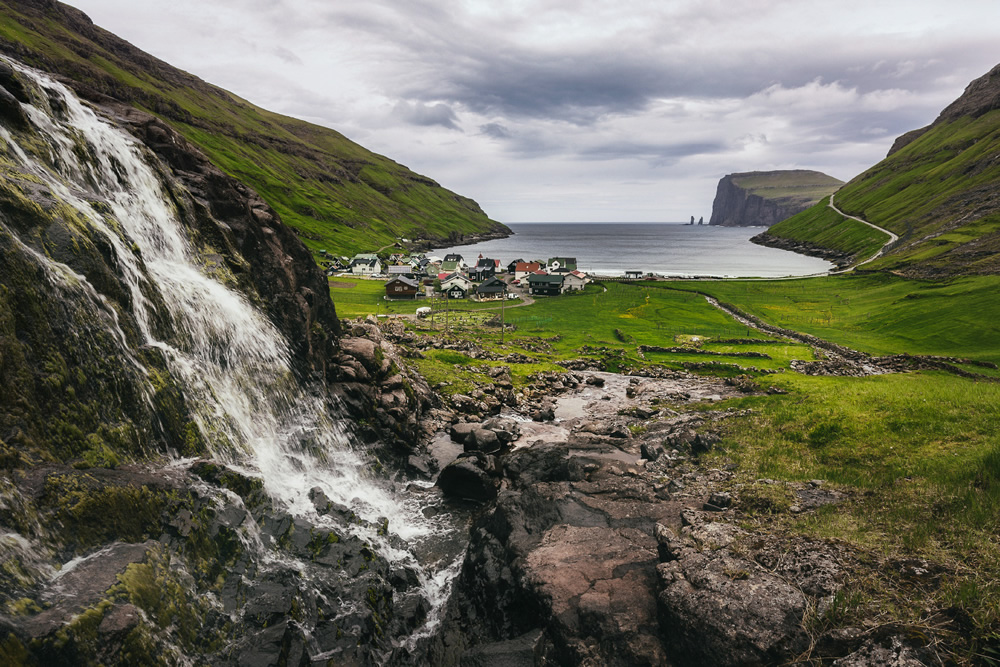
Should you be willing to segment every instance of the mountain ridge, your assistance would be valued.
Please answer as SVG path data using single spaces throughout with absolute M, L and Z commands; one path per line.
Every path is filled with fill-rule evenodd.
M 112 99 L 156 115 L 203 151 L 220 169 L 252 186 L 302 238 L 314 253 L 321 249 L 346 255 L 393 243 L 400 237 L 456 241 L 471 237 L 498 237 L 511 233 L 503 224 L 490 219 L 475 201 L 441 187 L 437 182 L 351 141 L 335 130 L 267 111 L 219 87 L 172 66 L 94 24 L 84 12 L 54 0 L 27 0 L 17 3 L 0 1 L 0 11 L 8 20 L 0 23 L 0 52 L 54 74 L 84 98 L 99 103 Z

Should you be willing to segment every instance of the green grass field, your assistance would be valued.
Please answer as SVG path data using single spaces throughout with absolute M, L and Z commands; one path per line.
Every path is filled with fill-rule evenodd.
M 916 281 L 886 274 L 852 275 L 790 281 L 662 283 L 668 289 L 698 290 L 755 315 L 771 324 L 807 333 L 873 354 L 905 353 L 967 357 L 971 359 L 1000 363 L 1000 276 L 967 277 L 946 281 Z
M 804 376 L 789 370 L 792 359 L 812 359 L 808 346 L 775 341 L 738 323 L 706 302 L 703 291 L 772 323 L 876 354 L 909 353 L 967 357 L 1000 362 L 998 277 L 977 277 L 932 283 L 873 273 L 794 281 L 743 281 L 590 285 L 582 294 L 540 299 L 532 306 L 508 310 L 506 320 L 518 326 L 500 348 L 498 331 L 479 326 L 455 327 L 451 335 L 471 337 L 488 348 L 526 353 L 532 362 L 509 364 L 516 385 L 538 371 L 559 369 L 553 362 L 583 356 L 612 357 L 623 370 L 650 363 L 678 369 L 682 363 L 711 361 L 781 371 L 758 381 L 784 389 L 786 394 L 754 395 L 702 407 L 707 410 L 730 408 L 750 411 L 748 417 L 724 420 L 722 445 L 703 462 L 710 468 L 736 462 L 738 482 L 753 484 L 761 478 L 794 481 L 818 479 L 847 495 L 845 502 L 801 515 L 787 513 L 759 518 L 758 528 L 844 541 L 864 553 L 873 567 L 847 583 L 836 618 L 842 624 L 873 618 L 918 629 L 935 613 L 960 614 L 967 620 L 966 634 L 954 637 L 957 663 L 975 662 L 974 654 L 1000 632 L 1000 428 L 1000 381 L 967 379 L 941 372 L 918 372 L 858 378 Z M 443 393 L 468 392 L 491 381 L 486 374 L 460 370 L 485 364 L 456 352 L 432 349 L 417 365 Z M 939 585 L 916 596 L 906 582 L 880 572 L 878 562 L 925 558 L 945 573 Z M 691 352 L 637 352 L 640 345 L 690 348 Z M 736 357 L 733 352 L 766 353 L 771 359 Z M 974 366 L 975 371 L 1000 378 L 1000 374 Z M 723 356 L 695 354 L 696 348 Z M 721 376 L 740 372 L 716 370 Z

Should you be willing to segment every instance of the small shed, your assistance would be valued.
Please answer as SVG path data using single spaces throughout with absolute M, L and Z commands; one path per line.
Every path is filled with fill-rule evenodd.
M 644 272 L 640 271 L 625 271 L 625 278 L 628 279 L 638 280 L 642 278 Z

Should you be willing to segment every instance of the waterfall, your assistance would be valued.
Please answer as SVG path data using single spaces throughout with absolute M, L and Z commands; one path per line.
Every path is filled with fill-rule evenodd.
M 151 153 L 125 132 L 98 116 L 63 85 L 14 61 L 6 61 L 48 95 L 50 105 L 23 106 L 33 126 L 43 141 L 19 146 L 11 134 L 0 127 L 9 161 L 42 183 L 56 199 L 73 210 L 114 249 L 115 270 L 129 292 L 131 313 L 140 328 L 141 344 L 161 350 L 173 375 L 181 381 L 195 420 L 216 459 L 240 471 L 261 478 L 267 492 L 290 512 L 320 525 L 333 519 L 318 516 L 309 498 L 309 490 L 318 486 L 332 500 L 349 507 L 360 517 L 374 524 L 388 516 L 390 532 L 414 546 L 450 531 L 444 518 L 426 519 L 416 501 L 394 491 L 392 485 L 368 472 L 372 461 L 353 445 L 342 420 L 346 419 L 320 388 L 300 385 L 292 371 L 289 345 L 272 323 L 241 294 L 206 273 L 159 175 Z M 118 326 L 116 308 L 73 270 L 36 251 L 30 252 L 54 283 L 76 291 L 75 298 L 88 299 L 138 368 Z M 446 562 L 418 569 L 427 596 L 437 603 L 446 590 L 456 557 L 453 553 Z M 374 545 L 383 556 L 417 565 L 412 552 L 392 545 L 399 543 L 363 525 L 336 526 L 354 532 Z M 170 328 L 159 324 L 155 305 L 161 298 L 169 312 Z

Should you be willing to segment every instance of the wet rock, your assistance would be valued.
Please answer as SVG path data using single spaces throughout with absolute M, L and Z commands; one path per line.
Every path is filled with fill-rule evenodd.
M 538 628 L 512 640 L 495 642 L 475 647 L 465 652 L 461 657 L 460 667 L 533 667 L 539 664 L 543 664 L 544 631 Z
M 501 445 L 500 441 L 496 433 L 490 430 L 483 428 L 475 428 L 467 436 L 464 443 L 466 452 L 474 451 L 478 451 L 486 453 L 495 453 L 500 449 Z
M 26 88 L 19 76 L 7 63 L 0 63 L 0 85 L 5 89 L 18 101 L 24 103 L 29 103 L 30 99 Z
M 540 422 L 551 421 L 555 421 L 555 412 L 554 405 L 548 404 L 537 409 L 532 415 L 532 420 Z
M 449 435 L 456 443 L 464 444 L 468 436 L 476 429 L 481 427 L 481 425 L 473 422 L 459 422 L 449 426 Z
M 483 427 L 494 432 L 502 445 L 506 446 L 514 441 L 520 436 L 521 430 L 517 421 L 509 418 L 494 418 L 484 422 Z
M 2 119 L 5 125 L 14 129 L 25 130 L 30 126 L 27 116 L 18 100 L 6 87 L 0 86 L 0 119 Z
M 488 501 L 496 498 L 500 481 L 488 470 L 489 463 L 482 458 L 476 457 L 463 456 L 445 467 L 442 471 L 436 483 L 446 495 L 458 498 L 479 501 Z

